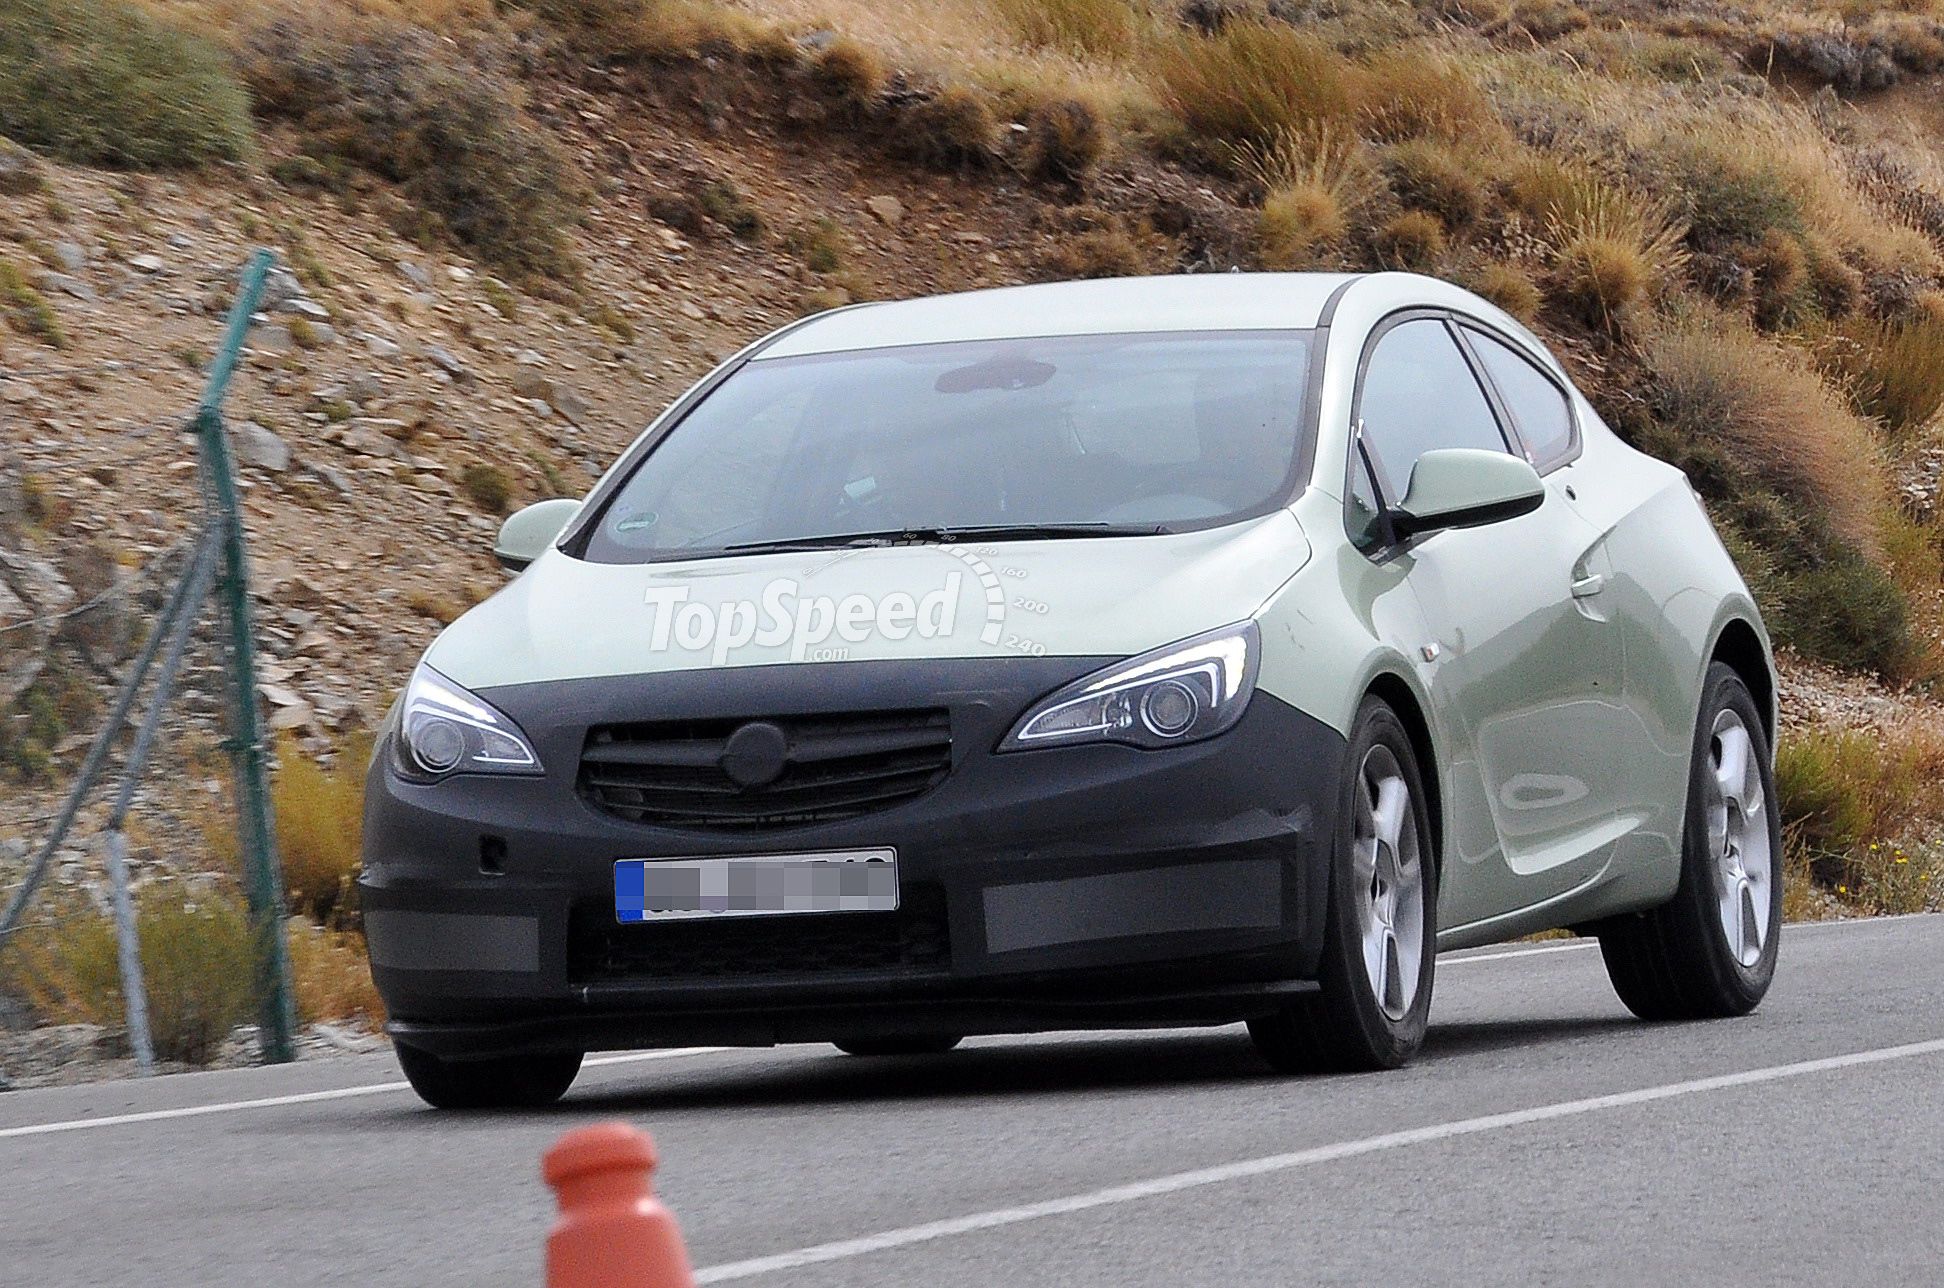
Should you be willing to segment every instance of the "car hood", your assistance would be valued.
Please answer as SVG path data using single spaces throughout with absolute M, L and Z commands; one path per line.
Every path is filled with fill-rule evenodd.
M 815 662 L 1030 655 L 1127 656 L 1252 615 L 1310 556 L 1295 516 L 1283 509 L 1241 524 L 1183 534 L 762 554 L 637 565 L 594 564 L 550 551 L 504 589 L 454 622 L 433 644 L 425 661 L 467 688 L 708 668 Z

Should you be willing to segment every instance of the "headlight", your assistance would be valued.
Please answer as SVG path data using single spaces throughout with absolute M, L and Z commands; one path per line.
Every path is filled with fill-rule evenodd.
M 542 772 L 536 755 L 521 730 L 507 717 L 421 662 L 414 672 L 403 699 L 396 739 L 398 766 L 414 777 L 439 776 L 457 772 L 536 774 Z
M 1151 749 L 1200 740 L 1225 732 L 1239 720 L 1254 690 L 1260 650 L 1258 628 L 1252 620 L 1202 634 L 1117 664 L 1056 691 L 1028 712 L 999 746 L 1000 751 L 1110 740 Z

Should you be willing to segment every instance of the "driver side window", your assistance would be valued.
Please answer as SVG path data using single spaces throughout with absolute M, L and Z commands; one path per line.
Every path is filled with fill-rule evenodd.
M 1362 421 L 1364 443 L 1386 500 L 1395 505 L 1408 490 L 1413 468 L 1422 452 L 1446 448 L 1476 448 L 1508 452 L 1507 441 L 1481 386 L 1443 321 L 1433 318 L 1415 318 L 1396 325 L 1382 335 L 1367 362 L 1358 399 L 1357 417 Z

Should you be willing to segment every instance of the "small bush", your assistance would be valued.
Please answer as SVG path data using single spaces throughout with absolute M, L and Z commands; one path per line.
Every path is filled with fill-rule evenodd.
M 1841 319 L 1856 311 L 1864 297 L 1865 285 L 1862 273 L 1844 261 L 1823 237 L 1812 234 L 1802 240 L 1809 283 L 1820 312 L 1827 318 Z
M 15 264 L 0 259 L 0 315 L 14 331 L 39 339 L 57 349 L 66 347 L 66 336 L 58 317 L 44 295 L 29 283 Z
M 1446 236 L 1444 226 L 1437 216 L 1421 210 L 1407 210 L 1384 223 L 1371 234 L 1372 250 L 1382 264 L 1388 267 L 1421 271 L 1434 267 L 1446 249 Z
M 203 1065 L 215 1056 L 232 1029 L 250 1016 L 255 975 L 253 941 L 246 915 L 237 899 L 220 893 L 188 900 L 180 887 L 157 884 L 136 895 L 137 941 L 147 997 L 151 1035 L 158 1059 Z M 114 922 L 82 900 L 63 903 L 49 925 L 22 934 L 8 949 L 21 959 L 9 964 L 12 986 L 40 1016 L 53 1022 L 90 1023 L 121 1030 L 125 1020 Z
M 1475 292 L 1519 320 L 1529 325 L 1535 321 L 1543 301 L 1543 293 L 1530 275 L 1515 266 L 1494 261 L 1483 266 L 1466 284 Z
M 1075 181 L 1080 179 L 1098 163 L 1106 148 L 1107 130 L 1098 110 L 1087 102 L 1076 99 L 1058 99 L 1036 105 L 1028 115 L 1024 163 L 1027 172 L 1041 179 Z
M 695 194 L 700 208 L 708 217 L 724 227 L 738 240 L 753 241 L 760 239 L 763 229 L 761 214 L 753 207 L 735 184 L 726 180 L 715 180 L 702 185 Z
M 1800 321 L 1813 308 L 1815 298 L 1808 270 L 1808 257 L 1800 239 L 1777 228 L 1770 228 L 1760 242 L 1743 254 L 1742 261 L 1748 272 L 1752 289 L 1755 321 L 1763 330 L 1771 330 Z
M 150 16 L 146 10 L 119 0 L 9 0 L 0 7 L 0 133 L 81 164 L 161 169 L 241 159 L 252 145 L 248 98 L 220 50 L 202 38 Z
M 272 789 L 278 848 L 291 909 L 324 923 L 352 906 L 361 845 L 363 801 L 363 769 L 369 750 L 360 746 L 346 749 L 330 769 L 320 765 L 288 739 L 280 747 L 279 764 Z
M 835 273 L 842 268 L 845 260 L 845 243 L 840 225 L 827 217 L 791 230 L 784 240 L 787 248 L 797 255 L 808 269 L 819 274 Z
M 1944 742 L 1927 727 L 1913 725 L 1884 730 L 1837 730 L 1816 728 L 1788 731 L 1776 749 L 1776 783 L 1787 842 L 1819 882 L 1846 901 L 1876 912 L 1905 913 L 1935 906 L 1940 868 L 1935 847 L 1915 844 L 1934 837 L 1944 822 Z
M 1877 419 L 1894 435 L 1904 436 L 1928 423 L 1944 405 L 1944 319 L 1920 315 L 1898 323 L 1856 318 L 1840 324 L 1815 348 L 1819 363 L 1848 390 L 1859 411 Z
M 293 921 L 289 924 L 288 945 L 295 1005 L 300 1024 L 352 1021 L 374 1031 L 381 1026 L 387 1013 L 373 983 L 363 938 L 355 932 L 334 931 Z
M 1149 230 L 1116 225 L 1089 229 L 1068 237 L 1058 243 L 1040 259 L 1039 267 L 1041 280 L 1068 280 L 1133 276 L 1173 268 L 1171 250 L 1165 239 Z
M 309 9 L 286 7 L 247 35 L 240 57 L 261 113 L 295 123 L 304 138 L 305 151 L 323 160 L 353 163 L 395 183 L 454 238 L 514 278 L 574 277 L 578 270 L 564 230 L 579 220 L 581 190 L 563 153 L 548 134 L 525 121 L 516 84 L 496 66 L 484 45 L 463 56 L 426 31 L 369 20 L 328 19 Z
M 482 463 L 475 463 L 465 466 L 461 476 L 461 485 L 468 498 L 483 511 L 497 515 L 505 512 L 511 500 L 511 483 L 504 471 L 493 465 Z
M 1698 249 L 1726 249 L 1757 245 L 1773 230 L 1800 236 L 1806 225 L 1801 200 L 1780 173 L 1759 163 L 1751 163 L 1737 154 L 1738 141 L 1724 139 L 1707 147 L 1691 142 L 1681 145 L 1661 165 L 1650 168 L 1646 181 L 1674 195 L 1675 211 L 1687 224 L 1689 240 Z
M 838 37 L 820 51 L 815 60 L 814 69 L 817 80 L 830 94 L 842 101 L 860 107 L 874 101 L 883 89 L 887 76 L 883 60 L 873 49 L 848 37 Z
M 1477 173 L 1480 168 L 1475 158 L 1460 157 L 1448 144 L 1426 140 L 1412 140 L 1392 148 L 1383 164 L 1392 189 L 1402 206 L 1435 214 L 1447 228 L 1460 229 L 1468 227 L 1476 221 L 1485 207 L 1485 194 Z
M 916 161 L 940 169 L 966 169 L 986 165 L 992 158 L 998 126 L 991 107 L 983 95 L 967 86 L 953 85 L 912 103 L 905 111 L 896 137 L 898 149 Z
M 1275 146 L 1280 139 L 1311 132 L 1323 126 L 1352 124 L 1361 103 L 1355 67 L 1322 41 L 1288 26 L 1249 21 L 1228 24 L 1212 36 L 1186 36 L 1163 48 L 1153 63 L 1159 97 L 1194 133 L 1218 143 L 1266 148 Z
M 1074 55 L 1119 58 L 1131 53 L 1139 41 L 1144 17 L 1130 0 L 996 0 L 993 6 L 1012 28 L 1017 38 L 1027 46 L 1055 48 Z

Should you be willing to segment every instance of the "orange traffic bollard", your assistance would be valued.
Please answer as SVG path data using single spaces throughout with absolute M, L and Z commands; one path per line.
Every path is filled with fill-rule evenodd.
M 557 1194 L 560 1213 L 547 1239 L 547 1288 L 693 1288 L 694 1277 L 673 1215 L 652 1195 L 649 1178 L 657 1162 L 650 1136 L 622 1122 L 609 1122 L 569 1131 L 543 1157 L 543 1177 Z

